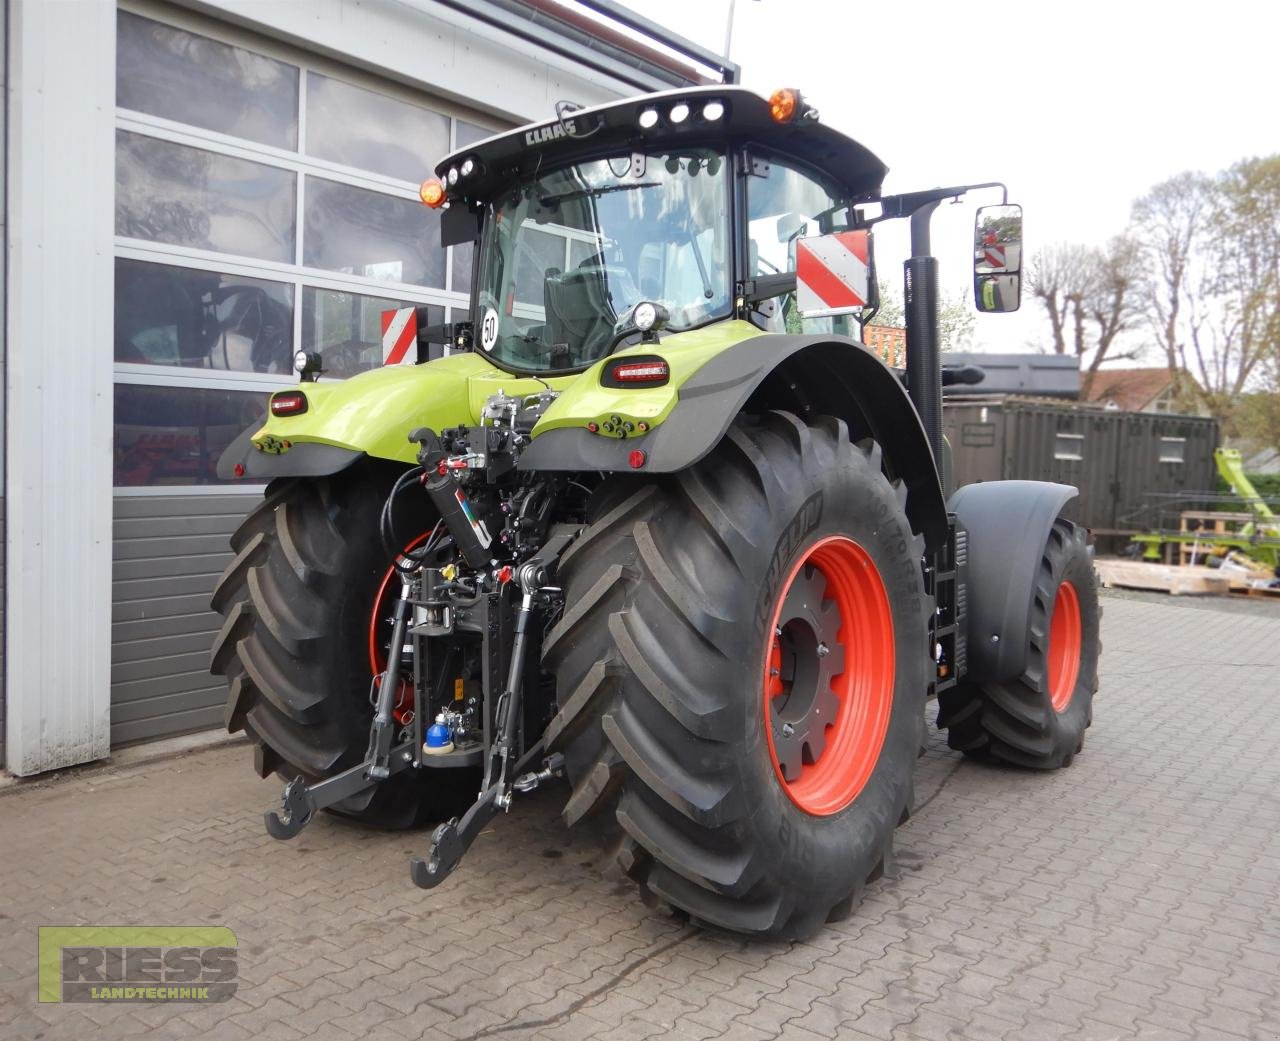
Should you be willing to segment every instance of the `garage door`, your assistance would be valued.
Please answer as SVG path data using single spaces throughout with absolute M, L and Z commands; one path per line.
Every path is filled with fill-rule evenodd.
M 216 626 L 207 599 L 228 556 L 227 538 L 260 490 L 220 487 L 213 467 L 223 446 L 264 413 L 267 394 L 292 382 L 292 356 L 299 347 L 320 353 L 330 377 L 348 376 L 381 364 L 380 312 L 409 304 L 432 307 L 434 321 L 452 320 L 467 303 L 471 247 L 440 248 L 437 213 L 419 204 L 416 186 L 446 152 L 492 132 L 446 104 L 216 22 L 147 8 L 148 16 L 122 10 L 118 16 L 115 219 L 114 446 L 115 509 L 112 745 L 219 725 L 223 695 L 204 670 Z

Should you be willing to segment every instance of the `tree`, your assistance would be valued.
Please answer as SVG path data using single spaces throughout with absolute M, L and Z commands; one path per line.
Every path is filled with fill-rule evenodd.
M 1224 392 L 1229 385 L 1232 396 L 1242 393 L 1256 373 L 1264 376 L 1272 391 L 1277 389 L 1276 370 L 1280 362 L 1280 155 L 1267 158 L 1242 160 L 1219 176 L 1215 198 L 1217 203 L 1210 252 L 1213 262 L 1212 286 L 1223 302 L 1223 316 L 1236 344 L 1235 356 L 1215 359 L 1226 371 L 1233 363 L 1236 370 L 1216 373 Z
M 976 316 L 966 296 L 940 293 L 939 304 L 939 331 L 941 350 L 958 350 L 969 346 L 976 323 Z M 884 279 L 878 281 L 879 295 L 879 307 L 872 322 L 877 325 L 896 327 L 905 327 L 905 308 L 900 294 Z
M 1141 313 L 1139 293 L 1141 253 L 1137 244 L 1129 235 L 1119 235 L 1101 249 L 1063 242 L 1043 249 L 1034 256 L 1028 271 L 1028 285 L 1034 298 L 1043 305 L 1052 330 L 1054 354 L 1077 356 L 1083 369 L 1082 390 L 1086 399 L 1103 361 L 1136 357 L 1136 350 L 1117 351 L 1120 335 L 1134 328 Z
M 1216 415 L 1228 417 L 1244 391 L 1278 368 L 1263 364 L 1280 352 L 1280 156 L 1244 160 L 1213 177 L 1187 172 L 1160 183 L 1133 205 L 1133 224 L 1148 277 L 1144 292 L 1150 325 L 1181 396 L 1200 402 Z
M 1084 302 L 1088 291 L 1090 259 L 1088 248 L 1077 244 L 1060 243 L 1040 250 L 1033 257 L 1028 273 L 1028 285 L 1034 298 L 1044 306 L 1051 324 L 1054 353 L 1059 355 L 1072 354 L 1079 356 L 1084 353 Z
M 1242 396 L 1232 415 L 1232 432 L 1258 448 L 1265 447 L 1280 450 L 1280 392 L 1276 391 L 1277 383 L 1271 382 L 1271 390 L 1246 394 Z

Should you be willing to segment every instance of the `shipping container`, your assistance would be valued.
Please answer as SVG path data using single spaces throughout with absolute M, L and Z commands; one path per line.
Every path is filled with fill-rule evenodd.
M 1143 529 L 1142 512 L 1154 494 L 1188 494 L 1212 489 L 1217 481 L 1213 453 L 1218 444 L 1219 422 L 1212 418 L 1115 410 L 1077 403 L 1018 397 L 968 398 L 944 403 L 944 430 L 952 449 L 952 469 L 956 485 L 1002 479 L 1044 480 L 1077 486 L 1081 494 L 1064 509 L 1065 516 L 1092 529 L 1117 549 L 1128 535 Z

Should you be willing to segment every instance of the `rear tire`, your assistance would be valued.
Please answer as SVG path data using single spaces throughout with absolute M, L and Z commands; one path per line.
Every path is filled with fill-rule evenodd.
M 211 671 L 228 679 L 229 695 L 225 719 L 229 732 L 245 731 L 253 743 L 258 774 L 317 781 L 359 763 L 366 753 L 371 722 L 369 629 L 376 591 L 389 566 L 378 533 L 380 510 L 399 470 L 366 462 L 326 478 L 277 480 L 231 538 L 235 557 L 216 585 L 211 606 L 225 618 L 211 653 Z M 368 792 L 338 804 L 332 811 L 381 827 L 407 828 L 454 815 L 472 800 L 480 784 L 474 770 L 434 770 L 399 773 Z M 401 531 L 418 533 L 434 522 L 424 509 L 419 516 L 398 515 Z
M 1034 769 L 1055 769 L 1068 766 L 1083 747 L 1085 730 L 1091 725 L 1093 698 L 1098 686 L 1097 669 L 1100 650 L 1099 630 L 1100 612 L 1092 556 L 1085 529 L 1059 517 L 1053 524 L 1040 561 L 1027 639 L 1027 667 L 1021 676 L 1007 682 L 963 682 L 941 695 L 937 725 L 948 730 L 948 745 L 972 758 L 999 761 Z
M 865 886 L 889 867 L 893 830 L 909 813 L 929 673 L 928 620 L 932 604 L 923 591 L 921 539 L 913 534 L 905 515 L 905 488 L 882 475 L 879 448 L 869 441 L 853 446 L 843 422 L 827 417 L 806 424 L 790 414 L 774 413 L 759 420 L 740 418 L 709 457 L 682 474 L 648 480 L 615 476 L 597 494 L 595 518 L 561 561 L 567 608 L 548 638 L 543 661 L 556 676 L 560 710 L 547 729 L 548 748 L 563 751 L 572 792 L 563 814 L 570 825 L 593 819 L 612 841 L 617 862 L 643 889 L 701 922 L 741 932 L 783 938 L 801 938 L 848 914 Z M 786 712 L 814 741 L 802 749 L 774 748 L 784 709 L 803 689 L 817 691 L 808 715 L 798 701 Z M 821 653 L 802 622 L 778 622 L 812 606 L 812 622 L 840 635 Z M 843 691 L 835 724 L 817 721 L 835 692 Z M 784 650 L 786 691 L 769 674 Z M 816 655 L 829 663 L 826 672 L 801 669 Z M 843 596 L 845 585 L 865 592 L 865 602 Z M 858 642 L 863 627 L 876 634 L 869 645 Z

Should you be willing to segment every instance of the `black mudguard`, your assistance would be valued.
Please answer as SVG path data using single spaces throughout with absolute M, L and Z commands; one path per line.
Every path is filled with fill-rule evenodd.
M 947 519 L 939 477 L 922 424 L 898 376 L 870 351 L 849 339 L 826 336 L 767 334 L 746 339 L 717 355 L 679 388 L 679 402 L 665 421 L 648 435 L 614 440 L 577 428 L 559 428 L 535 437 L 518 462 L 522 470 L 637 472 L 630 464 L 631 453 L 640 449 L 646 454 L 639 473 L 673 473 L 691 466 L 712 450 L 754 395 L 753 407 L 793 410 L 806 414 L 832 414 L 849 421 L 852 428 L 866 428 L 881 447 L 895 477 L 904 480 L 908 489 L 907 513 L 915 530 L 922 533 L 931 552 L 941 546 L 947 537 Z
M 964 486 L 956 491 L 947 506 L 967 533 L 969 552 L 967 591 L 968 611 L 968 675 L 976 681 L 1002 682 L 1019 676 L 1026 670 L 1028 649 L 1027 634 L 1038 567 L 1054 521 L 1064 504 L 1079 493 L 1075 487 L 1046 482 L 1024 481 L 994 481 Z
M 296 443 L 287 452 L 276 454 L 260 451 L 251 443 L 251 438 L 261 427 L 257 424 L 246 429 L 227 447 L 219 458 L 216 469 L 218 477 L 224 480 L 239 480 L 261 482 L 284 476 L 309 477 L 327 476 L 339 472 L 363 457 L 365 453 L 335 446 L 316 443 Z M 236 473 L 237 464 L 243 469 Z

